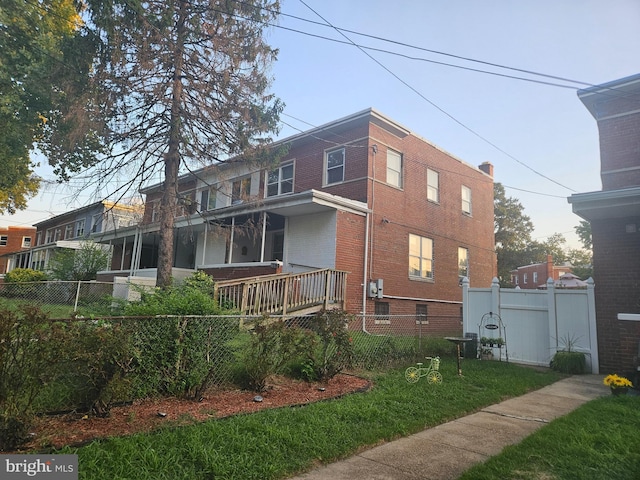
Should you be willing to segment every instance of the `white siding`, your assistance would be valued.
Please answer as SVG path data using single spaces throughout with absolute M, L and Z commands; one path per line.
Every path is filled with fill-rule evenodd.
M 335 268 L 336 256 L 336 215 L 335 211 L 325 213 L 303 216 L 289 217 L 285 231 L 285 258 L 283 272 L 303 272 L 315 268 Z

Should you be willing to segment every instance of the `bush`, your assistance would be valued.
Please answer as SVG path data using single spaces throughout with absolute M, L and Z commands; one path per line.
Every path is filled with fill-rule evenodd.
M 254 334 L 251 340 L 249 348 L 245 356 L 244 361 L 248 378 L 249 387 L 259 392 L 264 390 L 268 377 L 282 372 L 286 365 L 298 361 L 308 352 L 313 350 L 316 342 L 315 337 L 312 333 L 295 326 L 288 327 L 283 321 L 271 321 L 266 317 L 256 323 L 253 329 Z
M 552 369 L 562 373 L 571 374 L 583 374 L 586 370 L 586 361 L 584 353 L 573 351 L 559 351 L 554 354 L 553 360 L 552 358 L 550 365 Z
M 47 276 L 44 272 L 27 268 L 18 268 L 13 270 L 12 270 L 5 275 L 6 289 L 7 296 L 11 297 L 24 298 L 37 301 L 40 288 L 40 284 L 35 282 L 42 282 L 47 280 Z
M 353 339 L 347 328 L 351 316 L 342 310 L 328 310 L 313 318 L 311 330 L 319 336 L 319 347 L 309 352 L 309 361 L 315 372 L 315 376 L 322 381 L 327 381 L 345 369 L 351 366 L 354 358 Z
M 33 416 L 32 408 L 34 400 L 41 387 L 43 373 L 57 361 L 59 344 L 55 329 L 49 325 L 47 315 L 36 307 L 22 306 L 18 311 L 0 310 L 0 450 L 12 449 L 20 445 L 24 440 Z

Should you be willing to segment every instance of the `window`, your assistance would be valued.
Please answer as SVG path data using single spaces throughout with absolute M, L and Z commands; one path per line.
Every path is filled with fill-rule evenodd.
M 294 167 L 293 163 L 289 163 L 279 167 L 279 168 L 268 173 L 267 182 L 267 197 L 275 196 L 293 192 Z
M 64 239 L 68 239 L 73 238 L 73 224 L 68 224 L 70 225 L 66 225 L 65 230 Z
M 8 240 L 8 236 L 4 235 L 3 235 L 1 236 L 0 237 L 0 246 L 7 246 Z
M 344 181 L 345 148 L 327 152 L 326 157 L 326 184 L 330 184 L 339 183 Z
M 536 285 L 537 285 L 538 281 L 538 272 L 533 272 L 533 284 Z
M 271 260 L 276 260 L 283 261 L 284 243 L 284 232 L 278 232 L 273 234 L 273 241 L 271 251 Z
M 97 214 L 92 216 L 92 219 L 91 232 L 94 233 L 98 232 L 101 226 L 102 222 L 102 214 Z
M 386 182 L 391 185 L 402 188 L 402 155 L 399 153 L 391 150 L 387 150 L 387 167 Z
M 75 236 L 77 237 L 81 237 L 84 235 L 85 227 L 85 220 L 83 219 L 76 222 L 76 229 Z
M 469 278 L 469 254 L 468 249 L 463 247 L 458 247 L 458 267 L 459 269 L 458 274 L 460 278 L 465 277 Z
M 57 228 L 55 231 L 54 241 L 58 241 L 62 239 L 61 238 L 62 233 L 61 229 Z
M 383 302 L 375 301 L 375 311 L 374 309 L 375 316 L 375 324 L 390 324 L 390 320 L 389 316 L 390 312 L 390 307 L 388 302 Z
M 212 210 L 216 208 L 217 191 L 214 187 L 210 187 L 212 188 L 205 189 L 201 191 L 200 209 L 205 211 Z
M 43 232 L 37 232 L 36 237 L 36 245 L 40 245 L 41 241 L 41 233 Z
M 515 276 L 515 285 L 519 285 L 519 276 Z
M 428 313 L 427 306 L 426 304 L 416 304 L 416 324 L 428 324 L 428 320 L 427 317 Z
M 528 283 L 528 273 L 524 273 L 523 276 L 523 283 L 526 284 Z
M 427 279 L 433 279 L 434 275 L 433 268 L 433 240 L 428 238 L 422 237 L 417 235 L 409 234 L 409 277 Z
M 22 242 L 22 247 L 26 248 L 30 248 L 32 243 L 32 239 L 29 235 L 28 237 L 23 237 Z
M 472 211 L 472 207 L 471 192 L 470 188 L 466 187 L 467 186 L 462 186 L 461 190 L 462 202 L 462 211 L 464 214 L 471 215 Z
M 54 230 L 52 229 L 48 229 L 46 232 L 45 240 L 45 244 L 48 244 L 52 242 L 53 240 Z
M 435 171 L 428 169 L 427 172 L 427 199 L 432 202 L 439 203 L 439 173 Z
M 232 185 L 232 204 L 236 204 L 241 203 L 249 197 L 251 188 L 251 177 L 246 177 L 241 179 L 234 181 Z

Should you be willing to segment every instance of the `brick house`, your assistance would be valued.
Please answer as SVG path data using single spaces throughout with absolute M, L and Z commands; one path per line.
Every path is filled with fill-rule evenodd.
M 568 200 L 572 205 L 573 212 L 591 223 L 592 232 L 596 311 L 601 372 L 620 372 L 629 375 L 634 374 L 640 340 L 640 102 L 640 74 L 579 91 L 577 95 L 597 121 L 600 145 L 602 191 L 574 194 Z
M 473 286 L 489 286 L 496 273 L 493 226 L 493 167 L 488 162 L 477 168 L 466 164 L 375 110 L 368 109 L 274 143 L 273 147 L 287 146 L 288 152 L 271 171 L 231 161 L 180 177 L 180 213 L 176 220 L 174 278 L 195 269 L 208 272 L 217 280 L 268 274 L 307 272 L 325 268 L 347 272 L 345 309 L 354 313 L 403 314 L 429 314 L 431 328 L 445 332 L 460 331 L 461 278 L 467 276 Z M 155 185 L 143 191 L 146 195 L 144 222 L 139 226 L 99 235 L 99 240 L 114 246 L 112 270 L 101 275 L 105 280 L 117 276 L 156 276 L 158 236 L 157 214 L 162 185 Z
M 0 274 L 2 275 L 14 268 L 27 266 L 24 254 L 30 249 L 35 239 L 36 233 L 36 228 L 31 226 L 10 226 L 6 227 L 0 227 Z
M 548 254 L 546 262 L 538 263 L 519 267 L 511 271 L 511 283 L 516 287 L 523 289 L 533 289 L 546 288 L 546 282 L 550 277 L 555 281 L 567 273 L 573 272 L 570 266 L 562 265 L 560 266 L 554 265 L 552 256 Z

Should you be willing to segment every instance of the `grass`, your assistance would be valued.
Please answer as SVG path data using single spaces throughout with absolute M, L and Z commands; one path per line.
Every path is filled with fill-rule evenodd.
M 640 472 L 640 396 L 615 397 L 611 396 L 589 402 L 566 416 L 559 418 L 525 439 L 518 445 L 507 447 L 501 454 L 466 472 L 460 480 L 491 480 L 495 479 L 532 480 L 628 480 L 639 479 Z
M 430 385 L 423 379 L 413 385 L 404 380 L 404 369 L 373 376 L 374 388 L 368 392 L 297 408 L 282 408 L 206 422 L 194 426 L 166 428 L 151 434 L 142 434 L 99 441 L 80 448 L 65 448 L 56 453 L 78 453 L 80 479 L 232 479 L 272 479 L 285 478 L 306 470 L 319 463 L 328 463 L 353 454 L 361 448 L 405 436 L 477 410 L 485 406 L 548 384 L 562 377 L 556 372 L 542 371 L 500 362 L 465 361 L 463 365 L 464 377 L 457 377 L 455 360 L 447 358 L 440 367 L 445 381 L 439 385 Z

